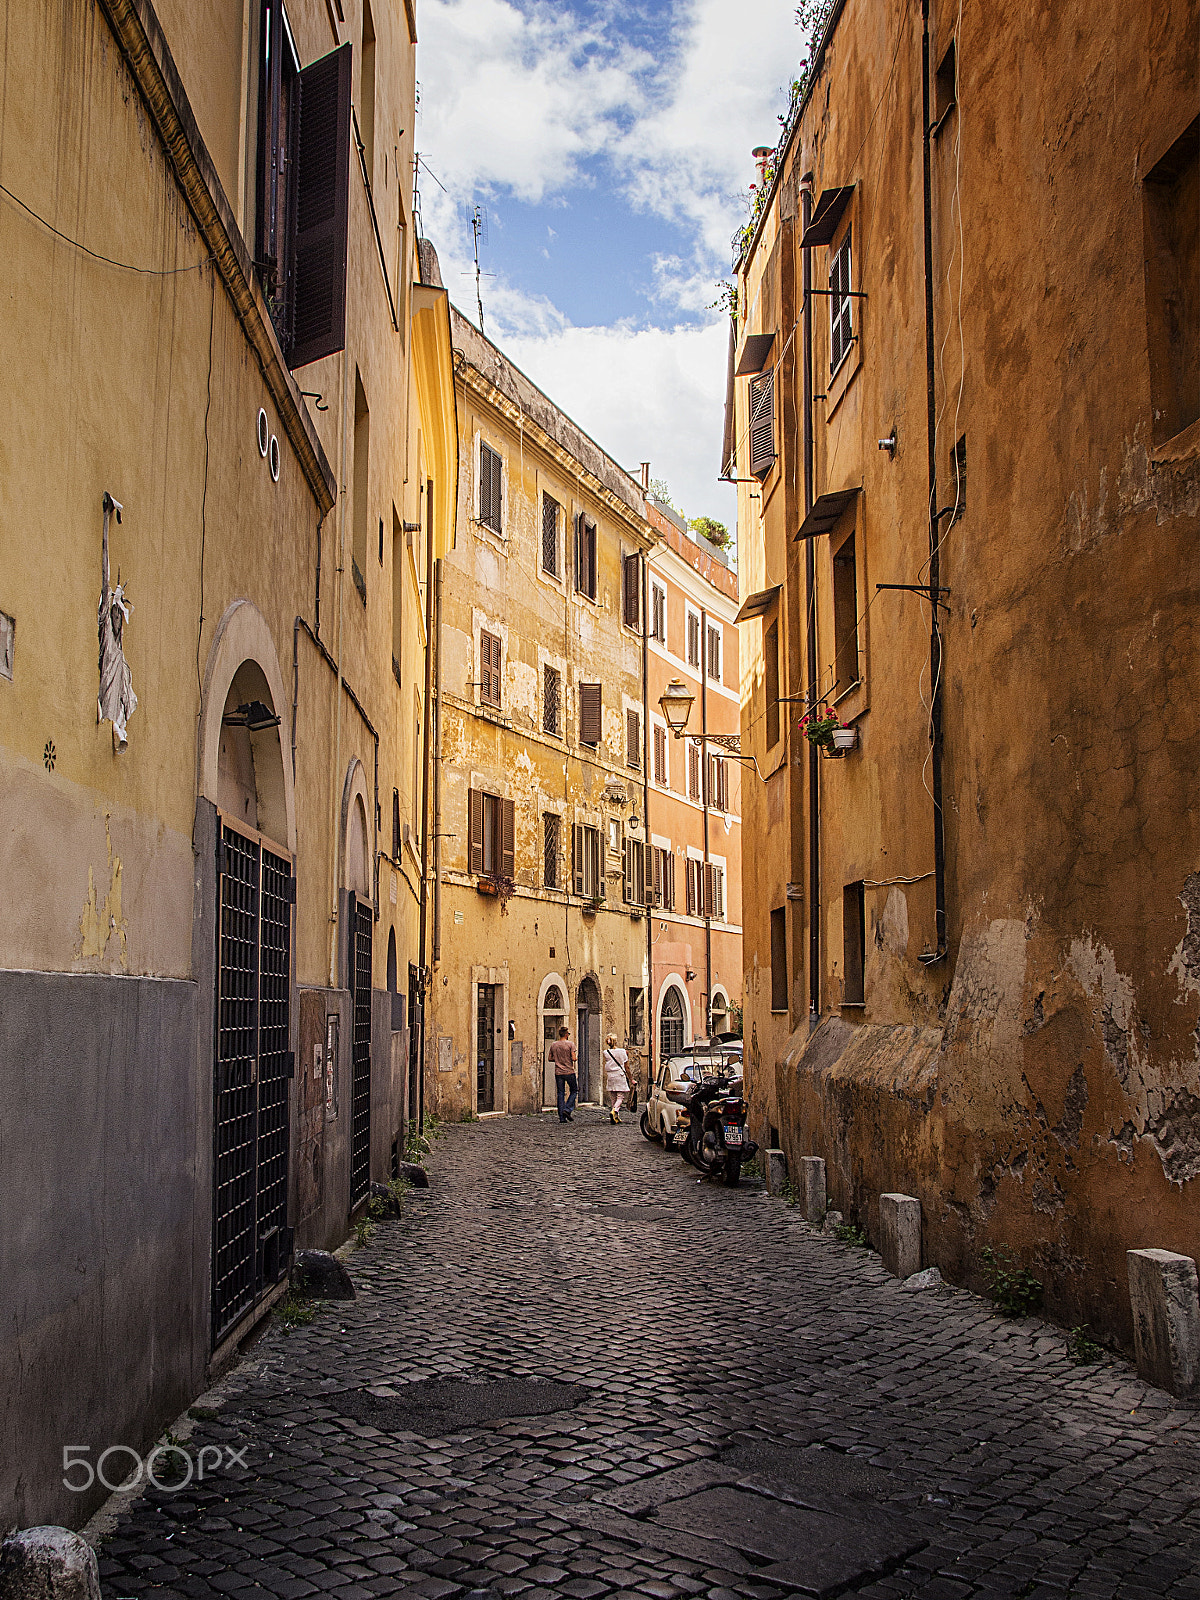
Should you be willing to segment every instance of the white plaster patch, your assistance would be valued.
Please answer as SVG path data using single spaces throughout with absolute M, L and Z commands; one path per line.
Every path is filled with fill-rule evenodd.
M 906 958 L 909 941 L 909 930 L 907 897 L 899 887 L 893 887 L 887 897 L 882 918 L 882 924 L 885 946 L 894 955 L 901 959 Z

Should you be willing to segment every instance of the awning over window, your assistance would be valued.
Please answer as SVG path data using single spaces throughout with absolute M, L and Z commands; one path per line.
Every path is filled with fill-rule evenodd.
M 771 607 L 780 591 L 782 585 L 776 585 L 748 596 L 733 620 L 738 623 L 760 617 Z
M 796 536 L 797 541 L 811 538 L 830 533 L 847 508 L 852 504 L 861 491 L 861 485 L 826 493 L 818 497 L 811 510 L 805 518 Z
M 815 211 L 801 239 L 801 247 L 829 245 L 854 190 L 854 184 L 828 189 L 822 192 Z
M 736 376 L 756 374 L 762 370 L 776 335 L 772 332 L 746 335 L 742 352 L 736 368 Z

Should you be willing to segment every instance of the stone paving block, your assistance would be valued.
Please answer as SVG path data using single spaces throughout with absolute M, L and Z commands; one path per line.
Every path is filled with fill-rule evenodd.
M 879 1196 L 880 1255 L 887 1270 L 896 1277 L 906 1280 L 921 1269 L 921 1210 L 919 1198 L 897 1193 L 886 1193 Z
M 1127 1250 L 1128 1277 L 1138 1370 L 1143 1379 L 1176 1396 L 1190 1396 L 1200 1391 L 1200 1283 L 1194 1258 L 1160 1249 Z

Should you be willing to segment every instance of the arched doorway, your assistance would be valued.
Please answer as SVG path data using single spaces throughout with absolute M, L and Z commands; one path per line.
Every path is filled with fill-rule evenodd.
M 686 1038 L 686 1027 L 683 995 L 676 984 L 671 984 L 664 990 L 660 1016 L 660 1036 L 659 1040 L 660 1060 L 664 1062 L 684 1049 Z
M 540 1003 L 542 1048 L 541 1053 L 543 1077 L 543 1108 L 556 1106 L 556 1090 L 554 1069 L 549 1057 L 549 1047 L 557 1037 L 559 1028 L 567 1024 L 567 1014 L 564 990 L 558 981 L 551 981 L 545 988 Z
M 594 977 L 588 976 L 580 984 L 577 996 L 577 1037 L 576 1041 L 578 1060 L 579 1102 L 591 1102 L 600 1096 L 600 1064 L 602 1023 L 600 989 Z

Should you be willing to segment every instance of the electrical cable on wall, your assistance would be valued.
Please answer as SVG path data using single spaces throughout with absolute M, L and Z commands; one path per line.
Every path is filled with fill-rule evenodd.
M 37 223 L 61 241 L 94 260 L 118 269 L 146 276 L 161 278 L 179 275 L 198 270 L 216 259 L 211 255 L 187 266 L 167 269 L 143 267 L 121 261 L 93 250 L 76 239 L 63 233 L 6 187 L 0 183 L 0 192 Z

